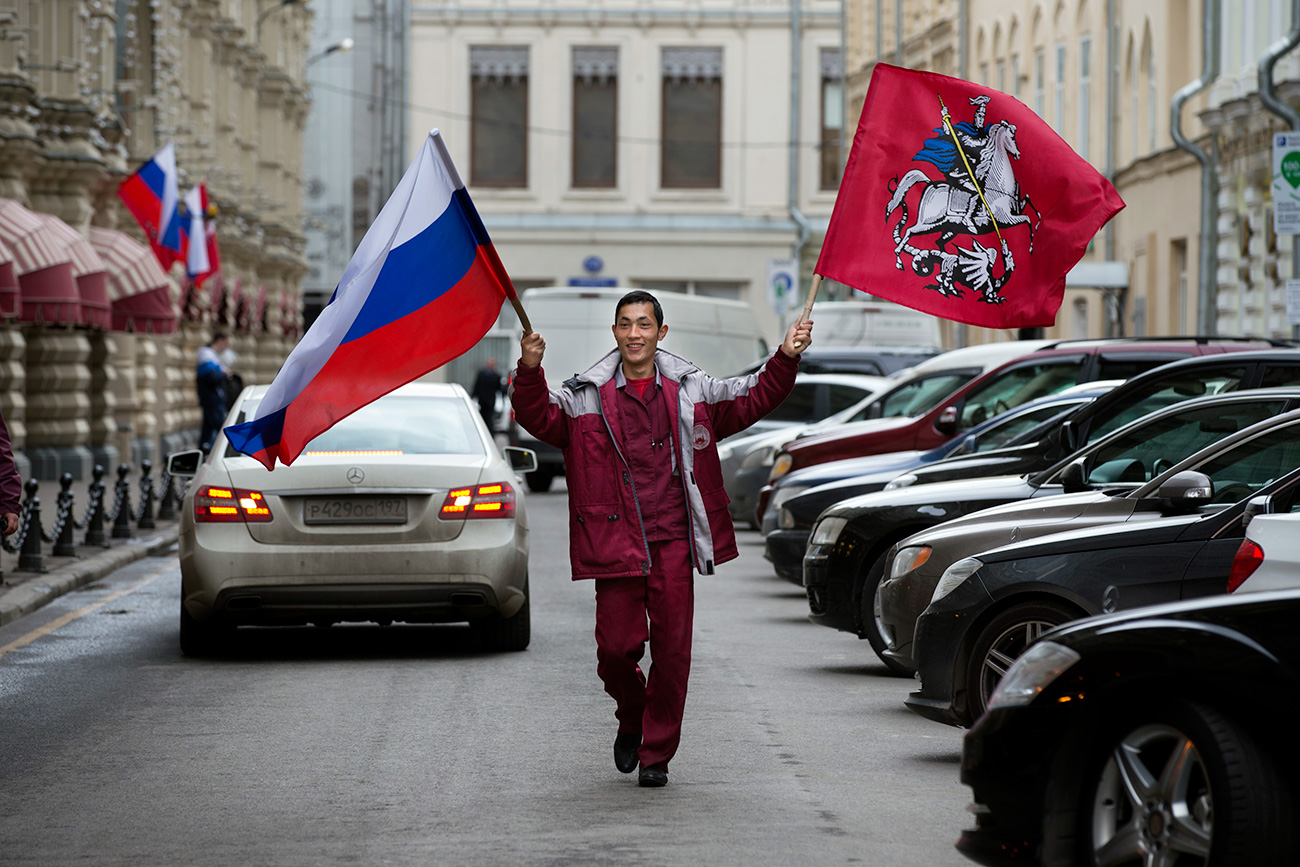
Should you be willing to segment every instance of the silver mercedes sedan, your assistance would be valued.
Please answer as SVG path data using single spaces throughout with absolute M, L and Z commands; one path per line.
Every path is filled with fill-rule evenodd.
M 523 650 L 530 642 L 527 517 L 518 474 L 535 470 L 535 454 L 523 449 L 499 449 L 465 391 L 456 384 L 414 383 L 403 387 L 352 414 L 309 443 L 293 465 L 268 471 L 257 461 L 234 450 L 220 434 L 205 462 L 197 451 L 172 454 L 168 463 L 173 475 L 192 477 L 181 509 L 179 548 L 182 582 L 179 641 L 185 655 L 205 655 L 220 651 L 236 626 L 329 625 L 341 622 L 412 623 L 470 622 L 491 650 Z M 231 410 L 228 425 L 251 418 L 267 387 L 247 387 Z

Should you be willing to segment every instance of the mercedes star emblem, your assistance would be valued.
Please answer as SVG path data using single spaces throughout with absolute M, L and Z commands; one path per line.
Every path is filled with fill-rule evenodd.
M 365 479 L 365 473 L 360 467 L 352 467 L 347 472 L 346 477 L 348 482 L 354 485 L 358 485 Z

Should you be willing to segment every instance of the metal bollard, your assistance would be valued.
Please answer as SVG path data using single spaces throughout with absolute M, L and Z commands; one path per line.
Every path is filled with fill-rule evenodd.
M 62 557 L 76 557 L 76 549 L 73 533 L 75 522 L 73 516 L 74 501 L 75 496 L 71 490 L 73 479 L 71 473 L 64 473 L 60 480 L 61 487 L 57 502 L 57 510 L 53 556 Z
M 105 472 L 103 465 L 95 465 L 93 472 L 93 481 L 90 489 L 87 513 L 83 518 L 82 526 L 86 528 L 85 544 L 106 547 L 110 546 L 104 530 L 104 510 L 103 503 L 105 488 L 102 480 Z
M 147 459 L 142 462 L 142 473 L 140 485 L 140 501 L 137 519 L 137 527 L 141 529 L 152 529 L 156 527 L 153 512 L 153 506 L 155 497 L 152 474 L 152 462 Z
M 43 564 L 43 559 L 41 549 L 43 533 L 40 514 L 40 502 L 37 493 L 39 482 L 34 479 L 29 479 L 24 486 L 27 495 L 23 511 L 26 526 L 19 531 L 24 534 L 16 571 L 43 573 L 47 571 Z
M 132 512 L 131 508 L 128 476 L 130 472 L 129 464 L 121 463 L 117 471 L 118 478 L 115 487 L 115 502 L 112 515 L 113 523 L 111 534 L 112 538 L 117 539 L 131 538 L 132 534 L 131 526 Z
M 160 485 L 162 493 L 156 518 L 161 521 L 175 519 L 177 515 L 177 500 L 174 481 L 164 466 L 160 479 Z

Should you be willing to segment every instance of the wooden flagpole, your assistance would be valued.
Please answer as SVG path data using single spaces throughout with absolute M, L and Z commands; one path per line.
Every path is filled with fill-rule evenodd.
M 531 323 L 516 293 L 509 298 L 509 299 L 523 327 L 523 335 L 527 336 L 532 333 Z
M 809 319 L 819 288 L 823 278 L 818 274 L 814 274 L 811 281 L 802 312 L 798 321 L 801 323 Z M 804 348 L 801 343 L 797 347 L 800 351 Z

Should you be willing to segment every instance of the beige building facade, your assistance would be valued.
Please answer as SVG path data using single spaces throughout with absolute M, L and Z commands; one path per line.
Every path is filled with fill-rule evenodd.
M 1098 235 L 1083 262 L 1122 264 L 1127 286 L 1114 288 L 1070 284 L 1050 337 L 1150 336 L 1195 333 L 1203 320 L 1199 292 L 1201 166 L 1189 153 L 1176 145 L 1171 129 L 1171 104 L 1178 91 L 1202 74 L 1202 2 L 1175 0 L 937 0 L 847 0 L 847 92 L 850 118 L 858 117 L 875 62 L 895 63 L 960 76 L 1012 94 L 1038 113 L 1080 154 L 1111 179 L 1127 205 Z M 1269 134 L 1285 126 L 1261 107 L 1255 91 L 1258 61 L 1265 48 L 1290 28 L 1289 13 L 1283 0 L 1247 0 L 1224 4 L 1217 26 L 1225 69 L 1212 88 L 1190 97 L 1181 113 L 1182 133 L 1208 151 L 1219 150 L 1217 270 L 1209 303 L 1217 334 L 1288 337 L 1281 283 L 1291 274 L 1290 246 L 1271 235 Z M 953 342 L 1009 339 L 1013 334 L 947 326 Z M 1297 69 L 1294 54 L 1277 65 L 1281 93 L 1295 95 Z
M 0 305 L 0 402 L 23 473 L 50 480 L 67 471 L 86 479 L 93 464 L 161 457 L 168 450 L 193 446 L 200 421 L 193 382 L 195 349 L 217 329 L 232 333 L 237 370 L 247 383 L 269 381 L 296 339 L 302 274 L 302 132 L 309 101 L 302 79 L 310 12 L 296 0 L 0 0 L 0 232 L 11 241 L 0 248 Z M 203 180 L 217 214 L 222 271 L 199 289 L 190 285 L 179 263 L 168 274 L 139 256 L 145 235 L 115 195 L 121 181 L 166 142 L 174 143 L 182 193 Z
M 816 257 L 815 241 L 824 233 L 835 199 L 842 159 L 840 4 L 834 0 L 646 0 L 537 3 L 530 0 L 412 0 L 407 154 L 413 153 L 430 128 L 439 128 L 508 270 L 518 286 L 611 284 L 743 300 L 753 307 L 769 344 L 783 332 L 783 316 L 768 300 L 769 261 Z M 806 270 L 794 293 L 801 302 L 810 272 Z

